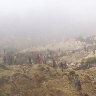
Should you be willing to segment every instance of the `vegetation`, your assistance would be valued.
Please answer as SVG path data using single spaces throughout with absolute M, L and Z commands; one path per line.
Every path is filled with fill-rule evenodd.
M 96 57 L 88 57 L 90 58 L 83 59 L 82 62 L 87 63 L 96 63 Z

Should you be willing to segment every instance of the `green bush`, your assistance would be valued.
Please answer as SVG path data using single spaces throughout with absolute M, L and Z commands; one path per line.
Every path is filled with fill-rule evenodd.
M 87 63 L 95 63 L 96 61 L 96 57 L 88 57 L 90 58 L 83 59 L 82 62 Z

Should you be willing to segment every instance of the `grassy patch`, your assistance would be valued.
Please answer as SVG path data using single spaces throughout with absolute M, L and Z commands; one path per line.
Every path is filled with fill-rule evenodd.
M 90 58 L 83 59 L 82 62 L 87 63 L 96 63 L 96 57 L 88 57 Z

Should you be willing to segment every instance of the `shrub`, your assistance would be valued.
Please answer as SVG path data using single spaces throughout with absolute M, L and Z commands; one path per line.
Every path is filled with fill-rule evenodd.
M 96 63 L 96 57 L 88 57 L 90 58 L 83 59 L 82 62 L 87 63 Z

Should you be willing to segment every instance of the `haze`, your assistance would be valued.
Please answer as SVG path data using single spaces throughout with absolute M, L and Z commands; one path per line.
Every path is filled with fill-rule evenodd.
M 0 37 L 4 39 L 7 38 L 13 37 L 17 38 L 26 37 L 28 38 L 29 37 L 35 42 L 41 41 L 42 42 L 51 40 L 51 41 L 64 39 L 68 37 L 84 36 L 91 35 L 95 34 L 96 32 L 96 26 L 95 28 L 96 22 L 96 1 L 94 0 L 0 0 Z

